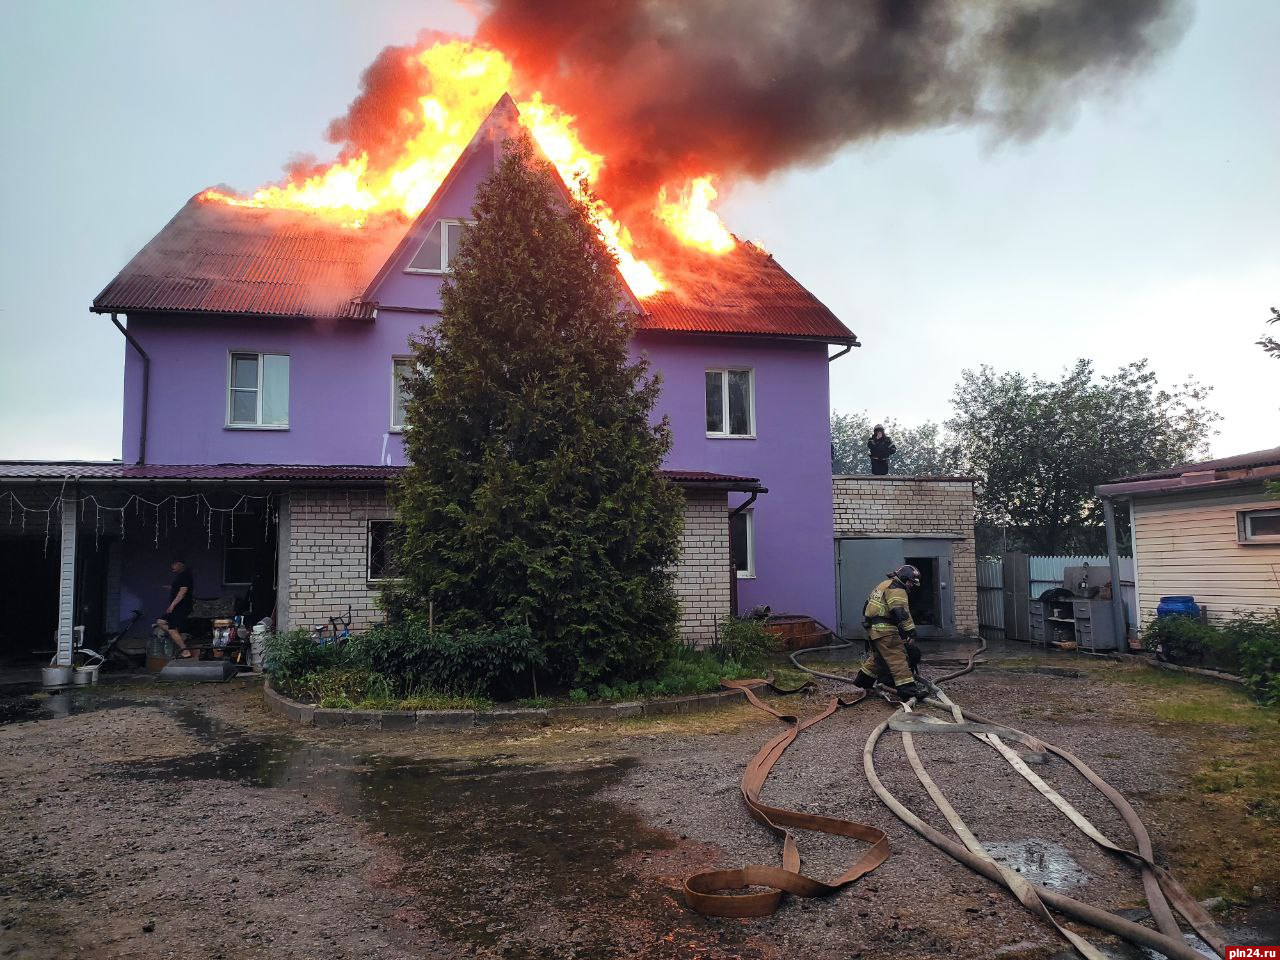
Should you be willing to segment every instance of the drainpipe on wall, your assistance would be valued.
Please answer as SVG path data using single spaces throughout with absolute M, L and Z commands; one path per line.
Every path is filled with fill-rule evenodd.
M 1115 632 L 1120 648 L 1119 652 L 1129 653 L 1128 631 L 1120 572 L 1116 527 L 1113 500 L 1103 496 L 1102 501 L 1112 588 L 1111 607 Z
M 840 351 L 833 355 L 831 355 L 827 358 L 829 363 L 851 352 L 854 346 L 861 346 L 858 342 L 846 344 L 843 350 Z
M 135 350 L 142 360 L 143 368 L 142 393 L 137 465 L 146 465 L 146 448 L 148 429 L 150 358 L 137 341 L 120 322 L 116 313 L 111 313 L 111 321 L 123 335 L 130 346 Z
M 733 558 L 732 543 L 732 536 L 730 533 L 729 564 L 730 579 L 730 613 L 735 619 L 738 615 L 738 580 L 736 568 Z M 743 503 L 728 512 L 728 522 L 731 531 L 733 518 L 753 504 L 758 497 L 760 491 L 752 491 L 747 499 Z

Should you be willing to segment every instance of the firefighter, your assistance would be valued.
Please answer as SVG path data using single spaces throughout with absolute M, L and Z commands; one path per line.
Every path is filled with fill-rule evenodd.
M 855 684 L 864 689 L 872 689 L 879 676 L 894 685 L 901 699 L 922 698 L 928 695 L 928 689 L 915 678 L 914 671 L 921 658 L 916 639 L 916 628 L 909 609 L 908 591 L 921 583 L 921 571 L 909 564 L 904 564 L 895 570 L 872 591 L 864 608 L 864 620 L 870 651 L 855 679 Z

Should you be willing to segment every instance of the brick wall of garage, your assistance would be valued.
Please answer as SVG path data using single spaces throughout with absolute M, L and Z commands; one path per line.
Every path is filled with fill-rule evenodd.
M 832 478 L 835 537 L 878 537 L 923 536 L 952 539 L 953 594 L 956 633 L 966 635 L 978 635 L 976 550 L 974 536 L 974 484 L 970 478 L 929 478 L 898 476 L 846 475 Z

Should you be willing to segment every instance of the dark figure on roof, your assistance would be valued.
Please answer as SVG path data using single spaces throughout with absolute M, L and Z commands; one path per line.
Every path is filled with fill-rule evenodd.
M 867 439 L 872 475 L 886 475 L 889 471 L 888 458 L 896 453 L 896 447 L 892 440 L 886 433 L 883 425 L 877 424 L 874 428 L 872 435 Z

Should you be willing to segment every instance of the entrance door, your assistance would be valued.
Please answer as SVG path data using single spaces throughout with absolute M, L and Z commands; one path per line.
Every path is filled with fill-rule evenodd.
M 922 638 L 951 636 L 954 629 L 954 610 L 952 576 L 951 541 L 919 539 L 905 541 L 905 562 L 915 566 L 921 571 L 921 586 L 910 593 L 910 603 L 913 619 Z
M 891 538 L 878 539 L 841 539 L 837 541 L 837 569 L 840 623 L 838 629 L 843 639 L 863 639 L 866 635 L 862 623 L 863 612 L 867 598 L 878 583 L 885 579 L 886 575 L 904 562 L 903 540 Z

